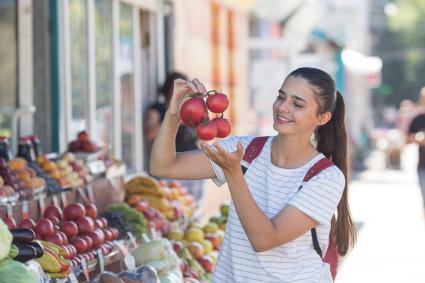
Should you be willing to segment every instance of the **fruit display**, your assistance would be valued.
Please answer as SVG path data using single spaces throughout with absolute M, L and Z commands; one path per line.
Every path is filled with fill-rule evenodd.
M 149 266 L 154 268 L 159 277 L 160 282 L 183 282 L 183 277 L 180 266 L 181 262 L 179 258 L 175 252 L 170 241 L 166 239 L 162 238 L 160 239 L 150 240 L 150 241 L 141 245 L 132 252 L 135 260 L 136 266 Z
M 159 210 L 169 221 L 176 221 L 184 217 L 188 218 L 192 217 L 196 206 L 192 196 L 188 194 L 187 190 L 181 186 L 178 182 L 174 182 L 168 183 L 164 181 L 158 181 L 152 177 L 144 176 L 138 176 L 133 178 L 124 184 L 124 188 L 126 192 L 126 198 L 128 203 L 132 206 L 136 207 L 138 206 L 143 208 L 143 201 L 147 202 L 149 206 Z
M 97 145 L 92 141 L 91 140 L 89 135 L 87 131 L 80 131 L 77 135 L 77 139 L 69 143 L 68 147 L 68 151 L 71 152 L 78 152 L 93 153 L 97 151 L 99 149 Z
M 93 178 L 90 174 L 83 161 L 76 159 L 72 153 L 68 153 L 63 156 L 63 158 L 56 161 L 49 160 L 46 155 L 39 155 L 37 159 L 37 163 L 43 170 L 47 175 L 55 180 L 59 183 L 61 187 L 70 187 L 76 189 L 82 187 L 86 183 L 90 182 Z
M 22 158 L 18 157 L 10 160 L 7 163 L 5 159 L 0 158 L 0 196 L 9 197 L 13 195 L 17 192 L 22 196 L 28 196 L 33 195 L 35 189 L 44 188 L 46 184 L 43 178 L 37 177 L 36 173 L 33 169 L 29 168 L 26 160 Z
M 220 138 L 225 138 L 231 133 L 231 126 L 228 120 L 223 118 L 223 112 L 225 112 L 229 105 L 229 100 L 225 94 L 211 90 L 206 95 L 199 93 L 190 94 L 190 98 L 183 103 L 180 109 L 180 116 L 184 124 L 189 127 L 196 128 L 196 132 L 199 139 L 204 140 L 211 140 L 217 137 Z M 209 112 L 214 113 L 214 118 L 210 118 Z
M 112 221 L 111 225 L 117 229 L 121 238 L 127 237 L 128 227 L 133 234 L 137 239 L 141 239 L 143 234 L 149 233 L 147 228 L 148 222 L 144 215 L 133 208 L 124 203 L 116 203 L 108 206 L 106 211 L 102 215 L 107 219 Z M 118 217 L 122 219 L 122 221 L 115 221 Z M 112 215 L 116 215 L 115 217 L 111 217 Z

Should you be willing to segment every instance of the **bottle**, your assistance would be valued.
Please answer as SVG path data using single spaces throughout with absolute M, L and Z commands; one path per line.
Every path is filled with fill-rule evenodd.
M 13 158 L 11 151 L 10 152 L 9 142 L 8 138 L 4 136 L 0 136 L 0 157 L 8 161 Z
M 40 140 L 38 136 L 34 135 L 33 135 L 31 136 L 30 137 L 31 141 L 35 159 L 42 153 L 40 145 Z
M 17 156 L 25 159 L 30 163 L 35 161 L 34 153 L 32 149 L 32 145 L 31 141 L 29 137 L 21 137 L 19 140 Z

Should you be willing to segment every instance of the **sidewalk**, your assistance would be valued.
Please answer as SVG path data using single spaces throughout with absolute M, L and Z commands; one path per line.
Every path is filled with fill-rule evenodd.
M 352 213 L 355 221 L 358 225 L 358 239 L 357 244 L 353 251 L 344 258 L 340 266 L 337 283 L 366 282 L 405 283 L 416 283 L 425 282 L 425 222 L 422 207 L 421 198 L 416 173 L 416 160 L 417 148 L 409 145 L 404 152 L 402 161 L 403 167 L 402 171 L 383 170 L 383 154 L 377 151 L 371 156 L 369 165 L 371 169 L 360 175 L 358 180 L 352 182 L 350 188 L 350 201 Z

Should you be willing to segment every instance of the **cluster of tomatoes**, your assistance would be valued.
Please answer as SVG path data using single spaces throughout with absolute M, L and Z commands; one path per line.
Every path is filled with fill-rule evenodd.
M 180 116 L 184 124 L 189 127 L 196 128 L 196 132 L 199 139 L 204 140 L 211 140 L 217 137 L 220 138 L 225 138 L 231 133 L 231 126 L 228 120 L 223 118 L 223 113 L 228 107 L 229 101 L 226 95 L 212 90 L 205 95 L 198 93 L 191 95 L 191 98 L 184 102 L 180 109 Z M 213 119 L 210 119 L 209 111 L 215 114 Z

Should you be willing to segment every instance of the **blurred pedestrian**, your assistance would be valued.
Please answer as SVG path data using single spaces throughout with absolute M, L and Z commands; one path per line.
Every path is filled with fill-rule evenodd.
M 419 101 L 419 114 L 416 115 L 411 122 L 408 129 L 407 143 L 415 143 L 418 145 L 419 151 L 417 171 L 418 175 L 419 183 L 421 189 L 424 211 L 424 217 L 425 215 L 425 87 L 423 87 L 420 92 Z
M 148 156 L 148 161 L 149 159 L 153 140 L 158 134 L 161 124 L 164 119 L 173 91 L 174 80 L 179 79 L 187 79 L 186 75 L 179 72 L 170 72 L 167 76 L 163 84 L 160 89 L 157 101 L 147 108 L 144 119 L 144 135 L 146 140 Z M 199 149 L 197 135 L 194 129 L 181 124 L 178 128 L 175 141 L 176 152 L 184 152 Z M 195 199 L 199 207 L 202 207 L 204 192 L 203 188 L 204 184 L 204 180 L 179 180 L 182 186 L 188 189 L 188 191 Z
M 152 175 L 180 179 L 213 179 L 218 186 L 227 182 L 232 198 L 225 235 L 213 275 L 213 282 L 333 282 L 329 264 L 323 261 L 321 253 L 325 254 L 328 248 L 337 249 L 338 255 L 345 255 L 355 242 L 355 227 L 350 215 L 347 194 L 347 133 L 345 125 L 345 108 L 342 95 L 335 89 L 335 82 L 330 75 L 321 70 L 313 68 L 298 68 L 285 79 L 281 88 L 276 91 L 277 97 L 273 105 L 273 128 L 277 131 L 277 135 L 262 139 L 265 143 L 258 157 L 252 161 L 246 171 L 240 167 L 247 161 L 242 159 L 246 148 L 256 136 L 234 136 L 218 142 L 213 147 L 204 142 L 199 150 L 177 155 L 174 148 L 174 135 L 180 122 L 179 109 L 185 97 L 192 92 L 207 92 L 205 86 L 198 80 L 175 80 L 174 92 L 159 133 L 154 142 L 150 163 Z M 328 162 L 327 157 L 335 164 L 320 171 L 307 182 L 303 182 L 304 176 L 319 160 Z M 337 209 L 337 216 L 335 225 L 331 220 Z M 329 238 L 335 240 L 335 245 L 329 246 Z M 314 133 L 315 143 L 311 140 Z

